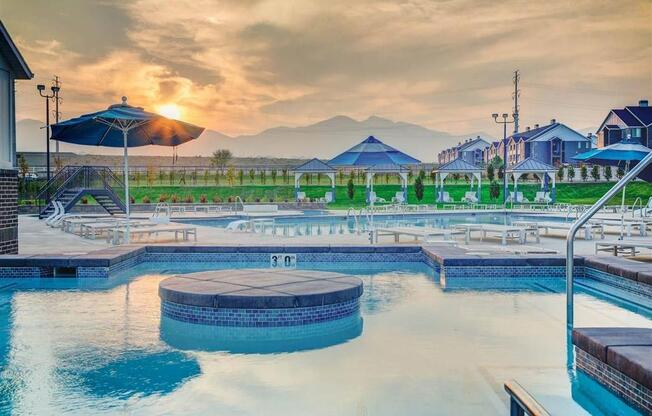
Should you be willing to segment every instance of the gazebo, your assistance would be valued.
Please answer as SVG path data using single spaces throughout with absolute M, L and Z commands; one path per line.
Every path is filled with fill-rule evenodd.
M 541 187 L 543 190 L 547 183 L 546 176 L 552 180 L 551 200 L 554 204 L 556 197 L 555 174 L 557 170 L 554 166 L 545 163 L 531 157 L 529 157 L 507 169 L 506 173 L 511 174 L 514 184 L 513 192 L 516 194 L 518 185 L 518 179 L 524 174 L 534 173 L 541 179 Z
M 295 181 L 295 196 L 297 200 L 299 199 L 300 189 L 300 179 L 305 174 L 321 173 L 326 175 L 331 181 L 331 200 L 326 202 L 331 202 L 335 200 L 335 181 L 336 169 L 316 158 L 314 158 L 294 169 Z
M 474 183 L 474 179 L 477 179 L 478 186 L 477 187 L 477 198 L 479 202 L 481 199 L 481 178 L 483 169 L 472 164 L 460 158 L 454 160 L 443 165 L 436 169 L 435 190 L 437 197 L 437 202 L 449 202 L 444 200 L 444 181 L 448 175 L 458 173 L 471 175 L 471 190 L 473 189 Z
M 329 165 L 340 168 L 357 169 L 364 169 L 366 176 L 366 197 L 367 203 L 371 203 L 370 197 L 372 190 L 372 185 L 375 174 L 382 173 L 398 173 L 401 178 L 404 200 L 407 200 L 407 175 L 408 169 L 404 166 L 422 163 L 420 161 L 392 147 L 385 144 L 373 136 L 370 136 L 360 143 L 330 160 Z

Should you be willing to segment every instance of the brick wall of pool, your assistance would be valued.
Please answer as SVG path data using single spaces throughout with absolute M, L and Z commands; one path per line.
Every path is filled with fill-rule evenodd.
M 363 291 L 362 281 L 356 277 L 333 272 L 302 270 L 248 269 L 236 269 L 201 272 L 174 276 L 160 282 L 159 291 L 163 316 L 180 321 L 208 325 L 238 327 L 272 327 L 304 325 L 339 319 L 359 312 L 359 299 Z

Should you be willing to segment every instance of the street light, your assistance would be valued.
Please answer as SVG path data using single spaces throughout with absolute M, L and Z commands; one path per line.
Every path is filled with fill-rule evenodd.
M 49 139 L 50 135 L 49 106 L 50 99 L 54 98 L 59 91 L 59 87 L 53 86 L 51 87 L 52 95 L 44 94 L 45 89 L 45 85 L 41 84 L 37 84 L 37 89 L 41 97 L 45 98 L 46 104 L 46 170 L 47 183 L 51 180 L 50 171 L 50 146 Z M 50 194 L 46 195 L 47 201 L 49 204 L 49 195 Z
M 507 145 L 506 141 L 507 125 L 515 122 L 515 114 L 512 114 L 512 119 L 508 120 L 509 115 L 506 113 L 502 113 L 502 120 L 499 120 L 499 113 L 493 113 L 492 116 L 493 120 L 498 124 L 503 124 L 503 200 L 505 205 L 507 202 L 508 185 L 507 184 Z

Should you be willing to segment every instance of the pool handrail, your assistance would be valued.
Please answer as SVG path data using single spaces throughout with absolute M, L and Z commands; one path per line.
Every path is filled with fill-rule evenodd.
M 591 218 L 612 198 L 624 188 L 627 184 L 638 176 L 648 165 L 652 164 L 652 152 L 650 152 L 594 204 L 589 208 L 574 222 L 569 231 L 566 238 L 566 305 L 567 311 L 566 316 L 567 329 L 572 331 L 574 320 L 574 305 L 573 301 L 574 279 L 574 241 L 577 231 Z
M 643 216 L 642 201 L 641 197 L 637 197 L 632 205 L 631 212 L 632 210 L 632 218 L 634 218 L 636 213 L 635 209 L 637 202 L 640 204 L 641 208 L 641 217 Z
M 504 383 L 504 388 L 510 397 L 510 416 L 522 416 L 526 415 L 533 416 L 550 416 L 550 413 L 539 403 L 515 380 L 510 380 Z

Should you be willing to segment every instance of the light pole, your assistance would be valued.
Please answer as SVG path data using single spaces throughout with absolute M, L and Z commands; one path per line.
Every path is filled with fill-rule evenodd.
M 503 200 L 505 205 L 507 202 L 507 195 L 508 191 L 507 174 L 507 145 L 506 141 L 507 125 L 515 122 L 516 117 L 513 113 L 511 120 L 508 120 L 509 115 L 506 113 L 502 113 L 502 120 L 499 120 L 499 113 L 493 113 L 492 116 L 494 121 L 498 124 L 503 124 Z
M 49 132 L 50 128 L 49 115 L 49 101 L 57 95 L 59 90 L 58 86 L 51 86 L 52 95 L 44 94 L 45 89 L 45 85 L 41 84 L 37 84 L 37 89 L 41 97 L 45 98 L 46 104 L 46 173 L 48 184 L 51 178 L 50 171 L 50 147 L 49 138 L 50 134 Z M 49 195 L 46 195 L 47 201 L 49 204 Z

